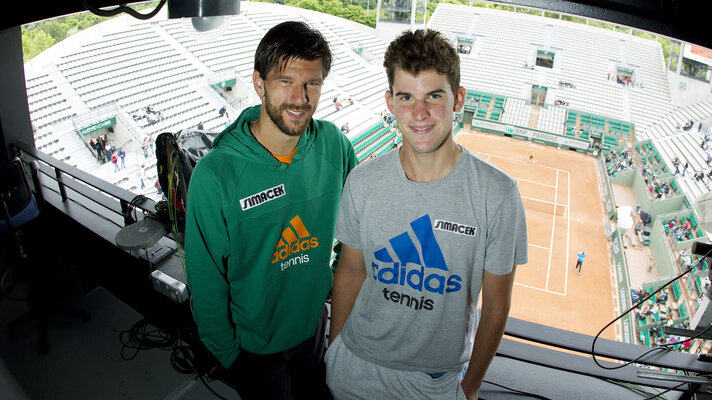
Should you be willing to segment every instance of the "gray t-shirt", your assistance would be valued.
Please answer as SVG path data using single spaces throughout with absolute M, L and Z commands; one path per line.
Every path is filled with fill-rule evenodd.
M 389 368 L 430 372 L 458 371 L 469 360 L 475 328 L 475 312 L 482 283 L 483 269 L 498 275 L 510 273 L 514 265 L 527 263 L 527 240 L 525 215 L 518 188 L 514 180 L 497 168 L 463 149 L 462 155 L 453 170 L 443 178 L 427 183 L 407 180 L 396 150 L 356 167 L 350 174 L 342 194 L 335 237 L 346 245 L 362 251 L 367 275 L 351 313 L 341 333 L 343 343 L 359 357 Z

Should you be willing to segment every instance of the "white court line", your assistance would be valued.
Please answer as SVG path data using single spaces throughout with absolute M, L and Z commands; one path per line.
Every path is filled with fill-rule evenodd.
M 542 200 L 534 198 L 519 195 L 523 199 L 525 199 L 535 201 L 546 204 L 560 206 L 564 207 L 564 217 L 566 214 L 566 210 L 568 209 L 568 205 L 567 204 L 551 202 L 550 201 Z M 555 208 L 553 214 L 555 214 L 556 209 Z
M 490 157 L 500 158 L 502 159 L 514 161 L 519 163 L 528 164 L 533 164 L 528 161 L 524 161 L 512 158 L 504 157 L 495 155 L 491 155 L 487 153 L 479 152 L 478 151 L 477 155 L 480 156 L 480 154 L 487 155 Z M 560 169 L 553 167 L 551 167 L 543 165 L 538 165 L 534 162 L 533 165 L 542 168 L 544 168 L 558 171 Z M 487 160 L 489 161 L 489 157 Z
M 521 178 L 517 178 L 517 181 L 525 181 L 530 183 L 549 187 L 554 188 L 555 186 L 549 184 L 533 181 L 526 179 Z
M 549 248 L 537 245 L 536 245 L 529 243 L 528 244 L 528 245 L 534 247 L 539 248 L 545 250 L 550 250 Z
M 564 295 L 567 295 L 568 281 L 569 264 L 570 244 L 570 232 L 571 234 L 570 222 L 572 210 L 571 210 L 570 206 L 572 202 L 571 195 L 571 184 L 570 173 L 571 172 L 567 171 L 568 193 L 568 200 L 569 206 L 567 209 L 568 212 L 567 217 L 567 238 L 566 245 L 565 270 L 565 280 Z
M 554 203 L 538 199 L 528 198 L 531 200 L 539 201 L 551 204 L 566 206 L 567 229 L 566 253 L 564 271 L 565 269 L 565 284 L 563 293 L 548 290 L 551 265 L 551 259 L 552 253 L 551 248 L 547 248 L 540 246 L 528 243 L 529 246 L 543 249 L 549 251 L 549 259 L 547 269 L 547 275 L 546 286 L 544 289 L 515 282 L 514 284 L 532 289 L 563 296 L 567 296 L 570 252 L 570 236 L 571 230 L 570 226 L 571 212 L 570 206 L 571 200 L 571 182 L 570 171 L 541 165 L 537 165 L 537 167 L 551 169 L 557 172 L 555 185 L 532 181 L 521 178 L 514 178 L 518 182 L 523 180 L 535 184 L 555 188 L 555 199 Z M 567 176 L 568 189 L 568 198 L 569 204 L 566 205 L 557 203 L 558 189 L 558 171 L 566 172 Z M 496 156 L 479 151 L 476 155 L 489 161 L 492 157 L 529 164 L 529 162 L 506 157 Z M 551 245 L 553 248 L 554 230 L 552 227 Z M 553 226 L 555 228 L 556 214 L 553 215 L 554 221 Z
M 553 245 L 555 233 L 556 223 L 556 214 L 555 211 L 552 220 L 552 228 L 550 246 L 548 262 L 547 269 L 546 283 L 545 290 L 548 290 L 550 276 L 551 270 L 551 262 L 553 251 L 550 249 L 553 249 Z M 555 193 L 554 204 L 557 204 L 559 175 L 559 171 L 557 168 L 556 176 Z
M 481 152 L 478 152 L 476 155 L 479 157 L 483 158 L 484 160 L 489 161 L 492 156 L 490 154 Z
M 519 283 L 515 282 L 514 285 L 516 285 L 544 292 L 551 294 L 559 295 L 562 296 L 566 296 L 566 293 L 563 293 L 540 288 L 541 287 L 536 287 Z

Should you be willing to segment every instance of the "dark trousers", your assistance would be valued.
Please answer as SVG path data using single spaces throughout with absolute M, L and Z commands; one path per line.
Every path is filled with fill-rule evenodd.
M 323 358 L 326 344 L 325 333 L 328 312 L 325 306 L 314 336 L 288 350 L 272 354 L 260 355 L 241 350 L 236 360 L 228 370 L 228 374 L 237 392 L 242 400 L 250 400 L 254 399 L 265 400 L 298 400 L 302 399 L 319 400 L 329 400 L 333 399 L 325 381 L 325 366 Z

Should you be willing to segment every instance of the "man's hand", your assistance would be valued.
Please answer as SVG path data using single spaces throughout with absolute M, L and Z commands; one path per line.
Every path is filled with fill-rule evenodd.
M 340 263 L 334 277 L 334 283 L 332 291 L 332 300 L 331 319 L 329 337 L 330 344 L 340 332 L 352 310 L 357 296 L 366 278 L 366 272 L 362 253 L 360 250 L 354 249 L 344 244 L 342 250 Z
M 474 387 L 474 382 L 470 379 L 468 380 L 466 376 L 461 383 L 461 389 L 465 395 L 467 400 L 478 400 L 478 391 L 479 387 Z

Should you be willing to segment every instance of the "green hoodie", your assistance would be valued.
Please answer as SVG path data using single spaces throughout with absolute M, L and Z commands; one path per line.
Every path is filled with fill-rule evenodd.
M 287 350 L 313 336 L 325 301 L 333 282 L 332 272 L 329 266 L 339 199 L 347 174 L 357 163 L 352 145 L 332 122 L 312 120 L 300 141 L 290 164 L 278 162 L 250 133 L 248 123 L 260 117 L 260 105 L 245 110 L 232 125 L 215 138 L 212 149 L 197 164 L 189 183 L 185 246 L 187 282 L 192 296 L 193 313 L 202 341 L 226 368 L 231 366 L 242 349 L 258 354 L 269 354 Z

